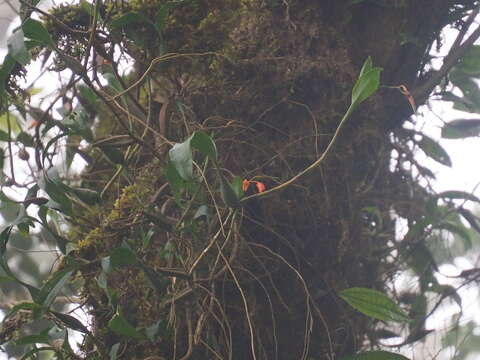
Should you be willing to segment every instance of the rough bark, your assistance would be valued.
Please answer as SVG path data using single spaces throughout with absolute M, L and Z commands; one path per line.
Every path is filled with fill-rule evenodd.
M 172 333 L 159 339 L 155 346 L 146 341 L 130 341 L 121 357 L 143 359 L 154 356 L 200 359 L 331 359 L 354 353 L 363 346 L 371 328 L 366 320 L 347 307 L 336 294 L 342 289 L 359 286 L 383 290 L 396 269 L 397 263 L 387 260 L 394 237 L 393 212 L 409 215 L 403 204 L 411 200 L 411 191 L 420 198 L 423 192 L 400 170 L 391 171 L 392 135 L 412 113 L 409 103 L 397 89 L 382 88 L 375 96 L 359 107 L 342 130 L 332 152 L 318 169 L 286 189 L 271 196 L 246 202 L 232 241 L 221 243 L 224 252 L 213 250 L 209 266 L 217 260 L 220 264 L 212 270 L 213 279 L 202 279 L 193 284 L 179 279 L 165 287 L 165 294 L 149 292 L 141 273 L 128 270 L 109 281 L 119 293 L 119 302 L 132 323 L 145 326 L 163 317 L 172 325 Z M 455 6 L 464 12 L 473 6 L 474 1 L 438 0 L 369 1 L 297 0 L 275 1 L 203 0 L 184 4 L 174 9 L 165 29 L 165 44 L 168 52 L 191 54 L 162 63 L 150 74 L 163 97 L 184 102 L 189 110 L 186 121 L 174 110 L 168 110 L 169 131 L 161 130 L 171 141 L 182 141 L 192 128 L 202 128 L 214 134 L 224 172 L 261 180 L 270 187 L 289 179 L 317 159 L 325 149 L 350 103 L 351 89 L 366 58 L 371 56 L 375 65 L 383 67 L 382 84 L 390 86 L 404 85 L 412 92 L 431 76 L 426 70 L 430 49 L 445 25 L 452 22 Z M 164 164 L 146 151 L 139 160 L 134 196 L 125 191 L 104 223 L 80 240 L 77 256 L 90 260 L 97 259 L 128 237 L 128 226 L 115 228 L 119 219 L 124 225 L 166 179 L 161 175 Z M 120 340 L 106 328 L 111 315 L 108 311 L 108 299 L 93 280 L 100 269 L 92 268 L 82 273 L 86 281 L 84 293 L 90 307 L 98 339 L 108 347 Z M 168 238 L 188 256 L 184 241 L 210 241 L 176 234 L 155 238 L 155 246 L 164 246 Z M 141 73 L 160 52 L 153 46 L 136 58 L 136 70 Z M 373 232 L 365 208 L 378 208 L 384 227 Z M 146 254 L 150 265 L 162 267 L 164 259 Z M 184 289 L 191 289 L 174 301 L 167 300 Z M 136 4 L 147 13 L 153 4 Z M 209 274 L 199 269 L 200 278 Z M 130 52 L 133 58 L 138 51 L 132 48 Z

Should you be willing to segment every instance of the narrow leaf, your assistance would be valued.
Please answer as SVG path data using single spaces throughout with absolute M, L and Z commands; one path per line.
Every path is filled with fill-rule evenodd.
M 470 193 L 462 191 L 454 190 L 448 190 L 450 191 L 445 191 L 440 193 L 435 196 L 438 198 L 447 198 L 451 199 L 468 200 L 476 202 L 480 202 L 480 199 L 474 195 Z
M 435 141 L 431 138 L 425 135 L 422 135 L 422 139 L 417 143 L 418 145 L 427 156 L 444 165 L 449 167 L 453 166 L 451 160 L 448 154 L 439 143 Z
M 89 330 L 83 325 L 81 321 L 70 315 L 65 314 L 54 311 L 50 311 L 51 315 L 52 314 L 58 319 L 66 326 L 71 329 L 74 330 L 87 334 L 89 333 Z
M 338 295 L 355 309 L 370 317 L 380 320 L 387 321 L 404 322 L 408 322 L 409 320 L 408 316 L 389 298 L 380 291 L 364 288 L 355 287 L 341 291 Z
M 48 308 L 50 306 L 61 291 L 66 283 L 68 282 L 74 270 L 68 268 L 57 272 L 44 284 L 39 293 L 35 299 L 35 302 Z
M 50 344 L 50 340 L 48 336 L 47 335 L 39 334 L 33 334 L 35 335 L 30 335 L 24 336 L 19 339 L 15 341 L 15 345 L 19 346 L 22 345 L 35 344 L 37 343 Z
M 480 119 L 458 119 L 446 123 L 442 129 L 442 133 L 441 134 L 442 138 L 453 139 L 461 139 L 469 137 L 475 137 L 480 135 Z
M 454 223 L 445 221 L 435 226 L 435 228 L 443 230 L 445 230 L 451 233 L 459 236 L 464 240 L 464 244 L 465 250 L 471 249 L 472 245 L 472 242 L 469 231 L 459 222 L 460 223 Z

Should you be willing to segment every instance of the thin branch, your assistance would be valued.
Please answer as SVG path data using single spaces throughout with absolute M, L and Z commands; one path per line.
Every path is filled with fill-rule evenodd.
M 418 104 L 424 103 L 424 101 L 437 85 L 441 80 L 442 78 L 446 76 L 453 66 L 455 66 L 459 59 L 465 55 L 465 54 L 471 47 L 480 36 L 480 25 L 474 31 L 467 39 L 463 44 L 459 45 L 456 48 L 452 48 L 448 54 L 445 58 L 443 63 L 441 67 L 438 71 L 434 72 L 432 76 L 423 84 L 415 89 L 412 94 Z

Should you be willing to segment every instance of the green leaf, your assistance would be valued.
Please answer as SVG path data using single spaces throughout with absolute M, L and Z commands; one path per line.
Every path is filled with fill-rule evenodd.
M 7 42 L 8 46 L 9 54 L 18 62 L 24 66 L 30 62 L 30 55 L 25 45 L 24 39 L 24 35 L 23 30 L 19 29 L 13 33 L 9 38 Z
M 457 119 L 447 123 L 443 126 L 441 134 L 442 138 L 453 139 L 461 139 L 469 137 L 475 137 L 480 135 L 480 119 Z
M 427 156 L 440 163 L 446 166 L 451 167 L 452 165 L 451 160 L 448 154 L 439 143 L 435 141 L 431 138 L 425 135 L 422 135 L 422 139 L 417 142 L 418 145 Z
M 98 192 L 94 190 L 83 188 L 71 188 L 71 192 L 82 201 L 86 204 L 91 206 L 97 204 L 101 202 L 101 200 L 100 196 Z
M 116 314 L 113 317 L 109 322 L 108 325 L 111 330 L 118 335 L 132 338 L 140 340 L 144 338 L 144 336 L 132 326 L 122 314 L 117 310 Z
M 110 273 L 114 269 L 118 267 L 129 265 L 133 265 L 137 263 L 137 256 L 133 251 L 126 247 L 120 247 L 115 249 L 111 252 L 109 256 L 102 258 L 101 264 L 102 268 L 105 273 Z
M 461 224 L 461 222 L 456 223 L 448 222 L 446 221 L 439 224 L 434 227 L 434 228 L 442 230 L 445 230 L 451 233 L 460 236 L 463 240 L 464 238 L 464 244 L 465 250 L 469 250 L 472 246 L 472 242 L 469 231 Z
M 437 194 L 435 198 L 447 198 L 452 199 L 467 200 L 476 202 L 480 202 L 480 199 L 474 195 L 470 193 L 462 191 L 454 190 L 448 190 L 450 191 L 445 191 Z
M 93 17 L 94 15 L 94 7 L 89 2 L 85 0 L 81 0 L 80 3 L 80 7 L 89 15 Z
M 456 66 L 456 68 L 463 72 L 473 76 L 480 75 L 480 45 L 472 45 L 467 51 Z
M 63 212 L 68 215 L 72 215 L 72 206 L 71 201 L 65 194 L 70 188 L 65 185 L 61 183 L 60 178 L 56 169 L 52 168 L 39 179 L 38 185 L 40 189 L 44 190 L 55 203 L 58 204 L 58 208 Z M 50 207 L 56 207 L 56 204 L 50 204 Z
M 369 351 L 341 358 L 341 360 L 409 360 L 409 359 L 402 355 L 386 351 L 376 350 L 378 351 Z
M 5 113 L 1 115 L 0 116 L 0 130 L 7 134 L 7 142 L 8 140 L 8 122 L 10 122 L 10 126 L 11 134 L 15 135 L 21 132 L 22 131 L 18 118 L 14 114 L 10 113 Z
M 100 145 L 99 147 L 107 158 L 109 160 L 114 164 L 123 165 L 125 164 L 125 161 L 123 153 L 114 147 Z
M 68 268 L 57 272 L 44 284 L 36 298 L 34 299 L 36 303 L 48 308 L 50 306 L 61 291 L 66 283 L 69 281 L 75 269 Z
M 4 101 L 1 99 L 6 96 L 5 95 L 5 88 L 6 82 L 14 68 L 16 64 L 16 60 L 9 54 L 7 54 L 4 59 L 3 62 L 2 66 L 0 68 L 0 107 L 4 105 Z
M 71 130 L 71 134 L 79 135 L 85 140 L 90 143 L 93 142 L 94 138 L 92 130 L 92 122 L 88 114 L 82 106 L 78 105 L 73 112 L 62 121 L 62 124 Z
M 87 334 L 89 333 L 89 330 L 83 325 L 81 321 L 70 315 L 65 314 L 54 311 L 50 311 L 51 315 L 52 314 L 66 326 L 71 329 L 74 330 Z
M 385 321 L 404 322 L 410 321 L 407 315 L 393 301 L 380 291 L 364 288 L 356 287 L 344 290 L 339 293 L 339 296 L 355 309 L 368 316 L 376 319 Z
M 170 161 L 171 161 L 178 173 L 184 180 L 188 180 L 192 179 L 193 175 L 193 162 L 191 144 L 191 137 L 182 143 L 177 143 L 170 149 L 169 154 Z
M 172 161 L 170 160 L 167 165 L 165 172 L 165 175 L 170 186 L 176 202 L 180 205 L 180 197 L 181 191 L 185 186 L 185 182 L 181 176 L 180 175 Z
M 43 334 L 32 334 L 34 335 L 30 335 L 24 336 L 19 339 L 15 341 L 15 345 L 19 346 L 22 345 L 34 344 L 37 343 L 50 344 L 50 339 L 47 335 Z
M 373 66 L 373 62 L 371 56 L 369 56 L 365 61 L 361 69 L 359 76 L 359 78 L 366 74 L 368 71 L 372 70 Z
M 134 265 L 137 261 L 137 257 L 135 253 L 131 250 L 128 248 L 124 247 L 121 247 L 114 249 L 110 255 L 110 264 L 113 268 L 121 266 L 130 265 Z
M 236 176 L 232 179 L 231 186 L 238 199 L 240 199 L 244 196 L 243 185 L 243 181 L 241 177 L 237 176 Z
M 372 68 L 372 61 L 369 56 L 365 62 L 362 68 L 360 75 L 352 90 L 351 111 L 362 102 L 376 92 L 379 86 L 380 82 L 380 74 L 382 70 L 381 68 Z
M 235 208 L 238 207 L 239 203 L 239 198 L 233 188 L 219 171 L 220 183 L 220 187 L 221 195 L 222 199 L 227 206 L 231 208 Z
M 135 12 L 131 11 L 111 21 L 109 25 L 112 30 L 114 30 L 125 27 L 128 25 L 133 24 L 152 24 L 149 19 L 142 14 Z
M 0 130 L 0 141 L 3 141 L 8 142 L 10 139 L 7 132 L 6 132 L 2 130 Z
M 34 141 L 33 137 L 29 134 L 25 132 L 21 131 L 16 137 L 16 141 L 20 142 L 22 144 L 27 147 L 34 147 Z M 2 140 L 1 138 L 0 136 L 0 140 Z M 8 133 L 7 136 L 8 138 Z
M 18 311 L 22 310 L 26 310 L 33 313 L 34 314 L 34 318 L 36 318 L 36 314 L 37 315 L 43 311 L 42 307 L 39 305 L 35 303 L 31 302 L 23 302 L 21 303 L 16 305 L 12 307 L 12 308 L 5 316 L 3 320 L 4 321 L 9 318 L 16 314 Z
M 40 21 L 29 18 L 23 23 L 22 28 L 25 37 L 35 40 L 45 45 L 54 47 L 53 41 L 48 31 Z
M 0 267 L 4 270 L 5 275 L 9 277 L 19 284 L 25 287 L 29 292 L 33 300 L 38 294 L 40 290 L 24 282 L 17 278 L 10 268 L 6 259 L 5 254 L 8 241 L 9 241 L 12 229 L 12 226 L 7 226 L 0 234 Z
M 199 151 L 206 156 L 211 158 L 213 161 L 217 161 L 217 150 L 214 142 L 209 135 L 202 131 L 196 131 L 193 135 L 191 139 L 191 146 Z

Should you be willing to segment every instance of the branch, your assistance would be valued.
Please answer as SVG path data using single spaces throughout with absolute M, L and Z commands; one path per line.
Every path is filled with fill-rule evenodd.
M 428 96 L 442 79 L 442 78 L 446 76 L 453 66 L 455 66 L 459 59 L 465 55 L 465 54 L 480 36 L 480 26 L 477 27 L 464 43 L 460 45 L 460 43 L 469 26 L 473 21 L 470 15 L 465 25 L 464 29 L 462 29 L 448 54 L 444 59 L 443 63 L 440 69 L 433 74 L 425 83 L 415 89 L 412 94 L 417 103 L 421 104 Z M 473 11 L 471 15 L 478 13 L 478 8 Z

